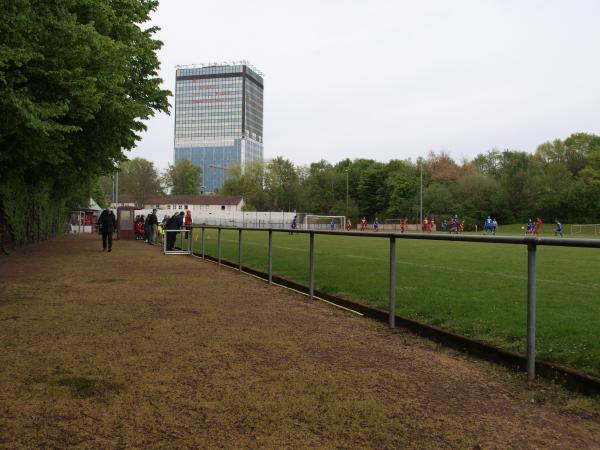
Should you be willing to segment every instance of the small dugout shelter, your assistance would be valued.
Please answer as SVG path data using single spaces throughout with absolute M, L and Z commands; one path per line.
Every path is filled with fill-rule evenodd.
M 121 206 L 117 208 L 117 239 L 131 240 L 135 240 L 135 230 L 134 226 L 135 218 L 135 206 Z

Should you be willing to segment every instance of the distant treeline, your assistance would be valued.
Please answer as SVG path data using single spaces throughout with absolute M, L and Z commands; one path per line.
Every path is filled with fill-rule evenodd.
M 436 153 L 430 152 L 428 156 L 415 162 L 408 160 L 394 160 L 384 163 L 368 159 L 345 160 L 333 165 L 324 160 L 305 166 L 296 166 L 289 160 L 279 157 L 265 163 L 255 163 L 246 167 L 244 173 L 236 166 L 219 193 L 243 196 L 249 210 L 295 210 L 317 214 L 346 215 L 355 219 L 364 215 L 371 221 L 377 216 L 380 220 L 408 217 L 412 223 L 418 218 L 421 186 L 421 170 L 423 183 L 423 215 L 441 220 L 457 213 L 468 224 L 480 223 L 490 214 L 502 224 L 524 222 L 530 217 L 540 216 L 545 221 L 561 220 L 566 223 L 600 223 L 600 136 L 578 132 L 565 139 L 541 144 L 533 154 L 512 150 L 501 151 L 494 149 L 469 161 L 455 162 L 444 152 Z

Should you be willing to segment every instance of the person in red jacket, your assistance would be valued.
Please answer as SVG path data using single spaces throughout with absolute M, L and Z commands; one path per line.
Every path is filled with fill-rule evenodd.
M 190 232 L 192 231 L 192 225 L 193 221 L 191 211 L 189 210 L 187 210 L 184 220 L 184 224 L 186 229 Z M 185 237 L 187 240 L 188 236 L 188 232 L 185 233 Z

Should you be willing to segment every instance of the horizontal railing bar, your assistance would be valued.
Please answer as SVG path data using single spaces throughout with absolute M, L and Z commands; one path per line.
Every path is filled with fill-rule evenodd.
M 524 236 L 523 237 L 513 236 L 489 236 L 467 235 L 459 235 L 407 233 L 369 232 L 347 231 L 307 230 L 293 230 L 293 234 L 307 234 L 345 236 L 358 237 L 368 237 L 429 240 L 463 242 L 534 245 L 570 247 L 600 248 L 600 239 L 562 238 L 555 238 Z M 214 225 L 193 225 L 194 228 L 254 231 L 291 233 L 291 229 L 273 228 L 220 226 Z

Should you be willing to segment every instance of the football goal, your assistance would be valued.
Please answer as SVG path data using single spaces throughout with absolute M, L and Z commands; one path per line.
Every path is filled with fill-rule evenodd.
M 333 231 L 340 231 L 345 230 L 345 224 L 346 220 L 345 216 L 312 215 L 306 215 L 304 218 L 304 229 L 311 230 L 331 230 L 333 226 Z
M 570 229 L 571 227 L 571 233 L 574 234 L 600 234 L 600 224 L 571 224 Z

